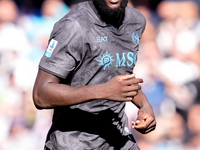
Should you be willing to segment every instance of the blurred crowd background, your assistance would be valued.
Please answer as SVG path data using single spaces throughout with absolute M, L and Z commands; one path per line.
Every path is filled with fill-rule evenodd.
M 135 137 L 141 150 L 200 150 L 200 20 L 199 11 L 200 1 L 182 0 L 130 0 L 129 5 L 138 9 L 142 12 L 147 21 L 146 29 L 141 40 L 138 61 L 134 72 L 136 76 L 144 79 L 142 87 L 154 109 L 157 120 L 157 127 L 155 131 L 146 135 L 143 135 L 134 130 L 129 129 Z M 46 49 L 50 33 L 55 22 L 67 13 L 81 0 L 0 0 L 0 150 L 42 150 L 44 145 L 47 132 L 51 123 L 52 110 L 37 110 L 34 106 L 32 99 L 32 90 L 38 69 L 38 65 L 41 57 Z M 127 103 L 126 108 L 126 112 L 130 120 L 135 120 L 137 115 L 137 109 L 132 103 Z

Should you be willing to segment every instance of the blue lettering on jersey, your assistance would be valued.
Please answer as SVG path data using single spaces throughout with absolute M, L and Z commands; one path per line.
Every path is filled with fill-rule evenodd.
M 135 30 L 132 34 L 132 39 L 135 45 L 138 45 L 139 43 L 139 36 L 137 32 Z
M 125 64 L 126 58 L 125 57 L 125 53 L 122 54 L 122 58 L 120 59 L 119 53 L 116 53 L 117 58 L 116 65 L 115 67 L 126 66 Z
M 100 59 L 96 60 L 101 63 L 99 65 L 103 66 L 105 71 L 106 67 L 108 67 L 112 65 L 112 61 L 113 63 L 115 60 L 116 64 L 115 66 L 116 68 L 121 67 L 129 66 L 127 67 L 129 67 L 133 65 L 136 65 L 137 59 L 137 55 L 138 51 L 134 52 L 122 53 L 121 58 L 119 53 L 116 53 L 116 59 L 113 59 L 113 55 L 112 57 L 110 53 L 109 55 L 108 52 L 107 52 L 101 56 L 100 55 Z
M 136 63 L 134 60 L 134 53 L 133 52 L 129 52 L 127 55 L 127 60 L 128 58 L 127 62 L 127 66 L 132 66 L 134 62 L 135 65 Z
M 137 50 L 134 56 L 134 64 L 135 66 L 137 62 L 137 58 L 138 52 Z
M 108 38 L 107 36 L 102 37 L 100 36 L 98 37 L 96 37 L 97 42 L 107 42 Z

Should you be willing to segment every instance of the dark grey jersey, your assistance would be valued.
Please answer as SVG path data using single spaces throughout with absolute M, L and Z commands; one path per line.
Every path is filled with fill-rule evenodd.
M 63 84 L 66 84 L 72 86 L 79 86 L 99 84 L 105 83 L 118 75 L 125 74 L 131 74 L 136 63 L 137 59 L 137 55 L 139 48 L 139 42 L 145 27 L 145 19 L 141 13 L 137 10 L 127 6 L 125 16 L 123 23 L 118 29 L 101 21 L 94 11 L 91 2 L 84 2 L 79 4 L 65 16 L 55 24 L 49 41 L 49 45 L 39 64 L 39 68 L 62 79 Z M 53 122 L 47 138 L 46 147 L 57 150 L 66 149 L 72 150 L 95 149 L 125 149 L 138 149 L 133 138 L 129 135 L 127 118 L 124 112 L 125 103 L 100 99 L 94 99 L 87 102 L 69 106 L 56 108 L 54 110 Z

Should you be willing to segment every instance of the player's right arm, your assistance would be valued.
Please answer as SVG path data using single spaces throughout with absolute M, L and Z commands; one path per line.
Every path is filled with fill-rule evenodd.
M 102 84 L 94 85 L 89 85 L 78 87 L 73 87 L 63 84 L 60 83 L 60 79 L 57 77 L 39 69 L 34 86 L 33 91 L 33 100 L 36 107 L 36 108 L 41 109 L 46 109 L 53 108 L 59 106 L 66 106 L 80 103 L 95 99 L 104 99 L 118 101 L 132 101 L 132 97 L 136 96 L 141 87 L 139 83 L 143 82 L 143 80 L 135 77 L 134 75 L 123 75 L 117 76 L 111 80 L 106 83 Z

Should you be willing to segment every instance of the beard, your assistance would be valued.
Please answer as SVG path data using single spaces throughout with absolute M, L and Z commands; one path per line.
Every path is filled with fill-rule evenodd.
M 102 20 L 106 22 L 107 23 L 113 24 L 115 25 L 119 23 L 120 23 L 119 21 L 119 17 L 121 17 L 120 19 L 121 21 L 122 22 L 125 15 L 125 9 L 128 3 L 128 0 L 122 0 L 122 1 L 119 8 L 113 9 L 112 9 L 106 4 L 105 0 L 93 0 L 93 2 Z

